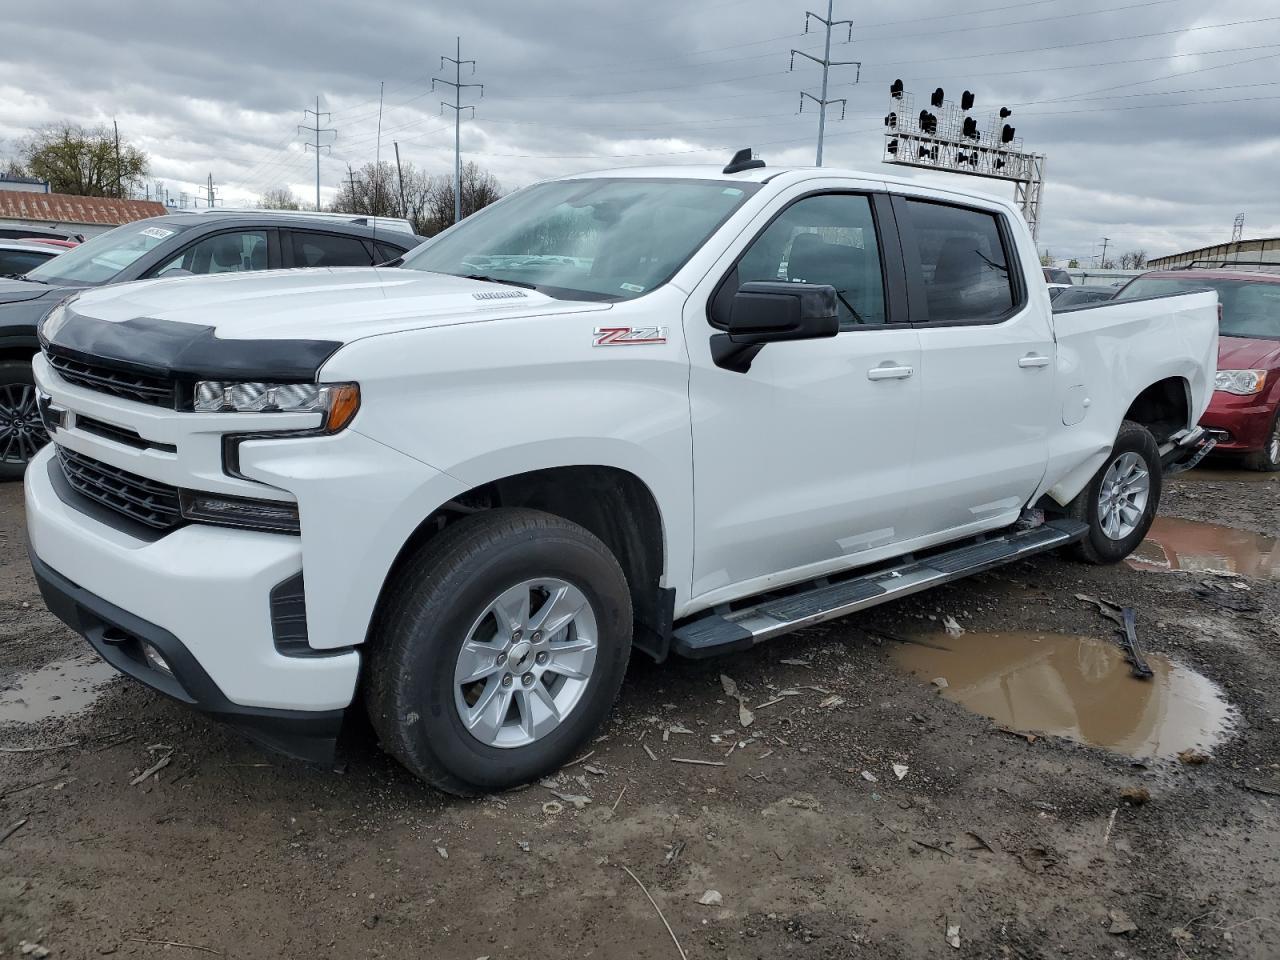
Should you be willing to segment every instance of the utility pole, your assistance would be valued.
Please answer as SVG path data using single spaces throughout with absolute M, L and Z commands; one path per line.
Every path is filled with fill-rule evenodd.
M 316 154 L 316 211 L 320 212 L 320 157 L 322 148 L 331 151 L 331 144 L 321 144 L 320 139 L 321 134 L 333 133 L 336 140 L 336 130 L 332 128 L 323 128 L 322 123 L 322 115 L 327 122 L 331 117 L 330 113 L 326 112 L 322 114 L 320 110 L 320 99 L 317 94 L 315 111 L 304 109 L 304 119 L 309 114 L 314 115 L 314 125 L 298 125 L 299 132 L 306 131 L 314 134 L 314 141 L 309 143 L 304 142 L 304 154 L 307 147 L 312 147 Z
M 460 37 L 457 37 L 456 58 L 441 57 L 441 71 L 447 61 L 455 65 L 455 81 L 450 81 L 438 78 L 432 79 L 432 91 L 437 83 L 453 88 L 456 103 L 441 102 L 441 114 L 446 107 L 455 111 L 455 169 L 454 188 L 455 224 L 461 220 L 461 172 L 460 149 L 460 118 L 462 109 L 470 109 L 474 118 L 475 105 L 461 105 L 462 89 L 478 87 L 483 98 L 483 84 L 461 84 L 461 65 L 471 64 L 473 76 L 475 72 L 476 60 L 461 60 Z
M 1110 241 L 1109 238 L 1103 237 L 1102 239 L 1103 243 L 1099 267 L 1106 270 L 1106 255 L 1107 247 Z
M 209 173 L 207 183 L 207 204 L 209 208 L 213 208 L 215 205 L 215 191 L 212 173 Z
M 832 61 L 830 57 L 831 51 L 831 33 L 833 27 L 845 24 L 848 28 L 847 42 L 851 40 L 853 22 L 849 20 L 833 21 L 833 0 L 828 0 L 828 7 L 826 19 L 812 12 L 806 12 L 805 21 L 805 34 L 809 32 L 810 18 L 825 25 L 825 39 L 824 54 L 821 59 L 798 49 L 792 49 L 790 70 L 794 70 L 794 59 L 797 54 L 819 64 L 822 68 L 821 96 L 816 97 L 805 91 L 801 91 L 800 112 L 803 112 L 805 97 L 819 104 L 819 118 L 816 157 L 816 166 L 822 167 L 827 106 L 839 103 L 842 108 L 841 119 L 844 120 L 847 103 L 845 98 L 827 99 L 829 67 L 851 65 L 856 67 L 855 83 L 859 82 L 861 63 L 856 61 Z
M 402 215 L 407 218 L 409 216 L 405 199 L 403 180 L 398 142 L 393 142 L 395 153 L 398 185 L 398 189 L 400 197 L 401 211 Z
M 349 162 L 347 166 L 351 198 L 353 209 L 351 212 L 361 212 L 354 209 L 357 205 L 356 186 L 356 180 L 352 169 Z
M 113 118 L 115 164 L 117 198 L 122 198 L 122 192 L 119 139 L 118 124 Z

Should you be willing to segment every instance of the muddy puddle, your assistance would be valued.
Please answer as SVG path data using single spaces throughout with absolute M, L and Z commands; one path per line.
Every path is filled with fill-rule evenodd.
M 1280 541 L 1264 535 L 1222 525 L 1170 517 L 1157 517 L 1146 538 L 1129 558 L 1128 564 L 1136 569 L 1151 571 L 1184 571 L 1196 573 L 1227 573 L 1256 578 L 1280 579 Z
M 1195 482 L 1271 483 L 1280 483 L 1280 474 L 1258 471 L 1198 467 L 1194 469 L 1177 475 L 1176 482 L 1188 481 Z
M 19 675 L 12 685 L 0 691 L 0 724 L 25 724 L 72 716 L 88 708 L 120 674 L 108 664 L 93 654 L 53 662 L 38 670 Z
M 1214 682 L 1185 667 L 1154 654 L 1145 655 L 1155 677 L 1145 681 L 1133 678 L 1119 646 L 1104 640 L 1046 633 L 968 633 L 956 639 L 932 634 L 894 648 L 894 656 L 901 666 L 925 682 L 940 678 L 947 680 L 941 695 L 1013 731 L 1058 735 L 1140 759 L 1170 758 L 1187 749 L 1210 750 L 1225 739 L 1233 711 Z

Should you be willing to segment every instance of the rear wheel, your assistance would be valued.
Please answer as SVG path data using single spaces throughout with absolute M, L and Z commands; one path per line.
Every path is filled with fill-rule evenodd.
M 49 440 L 40 416 L 32 369 L 29 361 L 9 360 L 0 362 L 0 479 L 21 479 L 28 463 Z
M 630 650 L 632 617 L 629 591 L 624 574 L 609 549 L 587 530 L 553 515 L 525 509 L 497 509 L 472 516 L 445 530 L 410 558 L 389 586 L 369 657 L 367 698 L 371 720 L 385 748 L 421 779 L 450 792 L 468 795 L 522 784 L 550 772 L 570 760 L 606 718 L 621 686 Z
M 1128 556 L 1144 538 L 1154 520 L 1162 487 L 1161 463 L 1158 447 L 1151 433 L 1140 424 L 1125 420 L 1110 455 L 1088 485 L 1068 506 L 1069 516 L 1088 524 L 1088 535 L 1071 549 L 1076 557 L 1094 564 L 1116 563 Z
M 1271 472 L 1280 471 L 1280 407 L 1272 420 L 1265 444 L 1261 450 L 1248 454 L 1244 459 L 1244 466 L 1249 469 L 1258 471 Z

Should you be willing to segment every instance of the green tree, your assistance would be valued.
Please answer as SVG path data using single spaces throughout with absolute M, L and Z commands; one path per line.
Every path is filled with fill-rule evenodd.
M 1080 265 L 1078 258 L 1071 258 L 1068 263 L 1068 269 L 1078 269 Z
M 114 131 L 105 125 L 89 127 L 64 121 L 41 128 L 21 144 L 20 154 L 24 169 L 28 175 L 49 181 L 52 192 L 84 196 L 128 197 L 134 188 L 141 185 L 149 169 L 149 160 L 140 148 L 122 140 L 117 148 Z

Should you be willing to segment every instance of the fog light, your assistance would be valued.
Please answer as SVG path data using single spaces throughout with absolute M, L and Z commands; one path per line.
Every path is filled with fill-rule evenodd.
M 269 531 L 296 534 L 300 532 L 298 509 L 296 503 L 262 500 L 187 491 L 183 491 L 180 498 L 182 516 L 191 520 Z
M 148 664 L 155 669 L 172 677 L 173 671 L 165 658 L 153 647 L 149 644 L 143 643 L 143 649 L 144 655 Z

